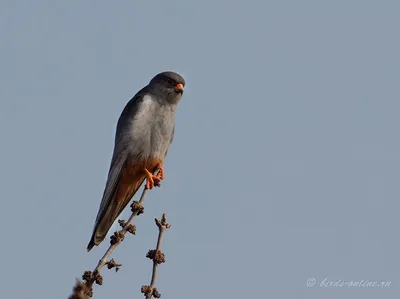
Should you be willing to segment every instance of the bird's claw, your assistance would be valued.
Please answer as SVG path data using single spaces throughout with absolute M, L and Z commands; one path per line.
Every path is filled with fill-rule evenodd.
M 146 189 L 148 189 L 150 190 L 155 187 L 160 187 L 160 183 L 163 178 L 161 175 L 159 176 L 154 175 L 151 173 L 146 169 L 145 168 L 147 178 L 146 185 Z
M 164 178 L 164 170 L 161 163 L 159 163 L 157 167 L 158 167 L 159 171 L 159 177 L 162 181 Z
M 157 176 L 152 175 L 147 177 L 146 188 L 147 189 L 151 190 L 154 187 L 160 187 L 160 185 L 161 179 Z

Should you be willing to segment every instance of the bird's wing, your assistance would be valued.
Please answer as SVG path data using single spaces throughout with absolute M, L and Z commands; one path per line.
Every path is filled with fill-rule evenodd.
M 115 142 L 114 151 L 111 163 L 107 181 L 95 223 L 93 234 L 88 246 L 89 251 L 94 245 L 98 245 L 104 238 L 108 230 L 111 226 L 122 210 L 126 206 L 128 202 L 116 202 L 115 197 L 119 183 L 123 174 L 124 165 L 128 159 L 132 140 L 128 138 L 127 132 L 130 128 L 130 121 L 135 116 L 139 109 L 144 97 L 145 89 L 142 89 L 127 103 L 118 121 Z M 96 235 L 100 225 L 104 228 Z M 138 189 L 143 181 L 141 181 L 138 185 L 135 191 Z
M 169 148 L 169 144 L 170 146 L 172 142 L 174 137 L 175 127 L 174 125 L 173 130 L 171 136 L 170 141 L 165 153 L 165 156 L 167 156 Z

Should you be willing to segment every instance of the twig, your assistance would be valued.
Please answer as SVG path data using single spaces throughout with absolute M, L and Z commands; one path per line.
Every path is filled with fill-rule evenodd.
M 99 262 L 93 273 L 97 273 L 96 272 L 100 273 L 102 269 L 106 264 L 108 259 L 110 256 L 119 245 L 126 234 L 131 227 L 130 225 L 131 225 L 138 214 L 139 213 L 143 211 L 140 208 L 141 205 L 144 199 L 147 190 L 145 187 L 138 203 L 139 208 L 138 209 L 132 208 L 132 213 L 130 217 L 124 226 L 123 229 L 118 232 L 118 233 L 120 240 L 110 245 L 110 246 Z
M 140 198 L 139 202 L 133 202 L 132 207 L 132 213 L 127 222 L 126 223 L 122 222 L 124 225 L 121 231 L 115 232 L 113 236 L 111 236 L 111 243 L 108 249 L 103 256 L 99 261 L 98 264 L 94 270 L 91 279 L 86 279 L 83 277 L 84 280 L 86 280 L 86 285 L 91 291 L 90 297 L 94 291 L 92 290 L 94 282 L 102 286 L 103 279 L 100 273 L 102 269 L 106 264 L 112 267 L 109 267 L 110 270 L 115 263 L 108 262 L 109 257 L 120 244 L 127 232 L 130 231 L 134 234 L 135 229 L 132 224 L 137 215 L 143 213 L 143 208 L 142 203 L 144 200 L 147 190 L 148 189 L 144 188 Z M 117 272 L 120 266 L 117 264 L 116 270 Z
M 164 232 L 172 226 L 167 223 L 166 215 L 165 212 L 162 216 L 161 220 L 155 219 L 156 224 L 159 229 L 159 233 L 157 243 L 156 250 L 151 250 L 147 253 L 146 257 L 153 260 L 153 268 L 152 273 L 151 284 L 146 286 L 142 286 L 141 292 L 145 295 L 146 299 L 151 299 L 152 296 L 156 298 L 160 298 L 162 294 L 160 294 L 155 286 L 156 278 L 157 280 L 157 275 L 158 265 L 165 262 L 165 255 L 161 252 L 162 240 Z
M 83 298 L 82 292 L 86 296 L 85 299 L 93 296 L 93 284 L 95 283 L 99 285 L 103 285 L 103 278 L 100 273 L 102 269 L 105 265 L 110 269 L 115 267 L 117 272 L 121 265 L 116 263 L 113 259 L 109 261 L 108 260 L 110 256 L 123 240 L 127 232 L 135 234 L 136 229 L 134 225 L 132 224 L 134 220 L 138 215 L 142 214 L 144 209 L 141 202 L 143 202 L 148 189 L 145 186 L 144 188 L 139 201 L 134 201 L 131 206 L 132 213 L 127 222 L 123 220 L 119 220 L 119 224 L 124 227 L 119 231 L 115 232 L 113 236 L 111 236 L 110 246 L 109 247 L 103 256 L 99 261 L 94 271 L 85 271 L 82 278 L 85 282 L 84 284 L 79 281 L 77 281 L 72 294 L 69 298 L 72 299 L 79 298 Z M 154 175 L 159 175 L 159 169 L 154 170 Z

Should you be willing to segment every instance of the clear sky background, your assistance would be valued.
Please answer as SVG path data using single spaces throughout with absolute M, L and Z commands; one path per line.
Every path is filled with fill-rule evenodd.
M 116 122 L 126 102 L 158 72 L 171 69 L 183 75 L 187 82 L 184 96 L 178 108 L 175 137 L 165 164 L 166 178 L 161 188 L 149 192 L 145 202 L 145 214 L 137 219 L 137 235 L 127 238 L 112 256 L 123 265 L 119 273 L 104 271 L 104 285 L 95 289 L 95 298 L 142 298 L 139 287 L 150 282 L 151 261 L 145 258 L 147 251 L 155 247 L 157 230 L 153 219 L 165 212 L 172 227 L 165 235 L 163 250 L 167 261 L 160 268 L 157 286 L 163 298 L 344 298 L 399 298 L 400 207 L 400 142 L 399 138 L 400 80 L 400 1 L 339 0 L 331 1 L 182 1 L 108 1 L 0 0 L 0 109 L 1 259 L 0 283 L 3 298 L 67 298 L 77 276 L 93 268 L 108 246 L 107 241 L 87 254 L 86 249 L 101 198 L 112 154 Z M 331 281 L 392 281 L 389 288 L 319 287 L 325 278 Z M 307 287 L 306 280 L 316 278 L 316 287 Z

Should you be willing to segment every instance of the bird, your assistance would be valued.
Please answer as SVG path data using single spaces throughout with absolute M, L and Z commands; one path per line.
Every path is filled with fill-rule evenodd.
M 174 137 L 175 127 L 175 117 L 177 106 L 182 97 L 185 84 L 184 78 L 176 72 L 166 71 L 158 74 L 152 78 L 148 85 L 144 87 L 127 103 L 120 116 L 117 125 L 112 159 L 103 195 L 95 222 L 92 235 L 87 247 L 88 252 L 103 241 L 114 222 L 130 201 L 146 179 L 145 188 L 150 189 L 159 185 L 164 178 L 163 163 Z

